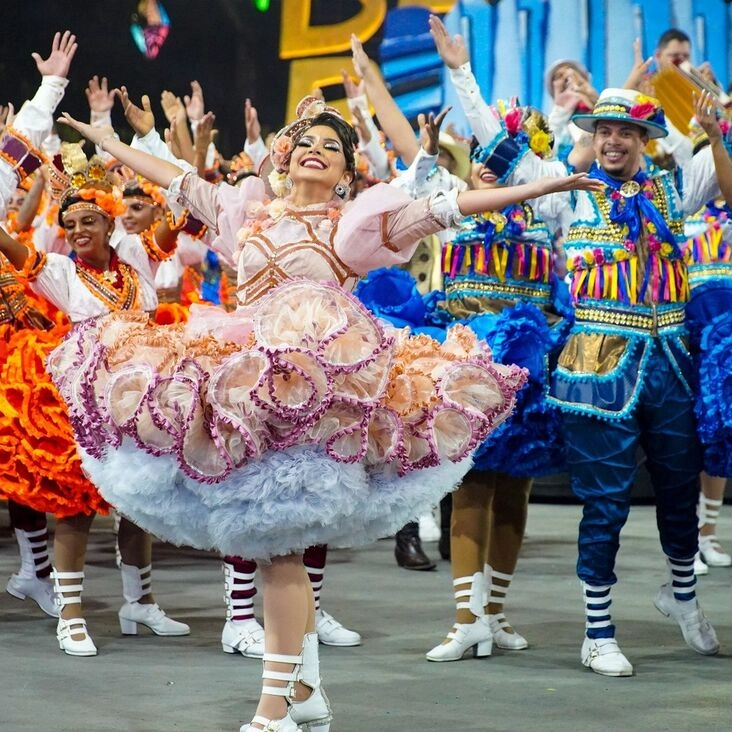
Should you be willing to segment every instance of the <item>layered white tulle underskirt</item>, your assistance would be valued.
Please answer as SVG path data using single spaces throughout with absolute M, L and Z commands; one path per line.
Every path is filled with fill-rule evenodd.
M 452 328 L 444 344 L 383 326 L 353 297 L 335 285 L 295 279 L 277 288 L 252 307 L 229 314 L 214 308 L 195 308 L 187 325 L 151 326 L 141 314 L 121 313 L 78 325 L 49 359 L 49 370 L 67 403 L 85 469 L 104 497 L 135 523 L 163 539 L 180 544 L 261 559 L 324 542 L 338 547 L 362 544 L 394 532 L 454 488 L 471 465 L 471 452 L 510 414 L 526 375 L 520 368 L 493 364 L 489 351 L 467 328 Z

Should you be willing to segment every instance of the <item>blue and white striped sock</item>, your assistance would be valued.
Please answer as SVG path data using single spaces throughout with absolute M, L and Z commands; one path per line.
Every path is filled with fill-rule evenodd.
M 586 637 L 594 639 L 615 637 L 615 627 L 611 621 L 610 607 L 611 603 L 610 592 L 612 586 L 596 586 L 582 583 L 586 617 Z
M 667 562 L 670 571 L 672 588 L 675 599 L 680 602 L 685 602 L 694 600 L 696 596 L 695 594 L 696 578 L 694 571 L 694 558 L 686 559 L 673 559 L 667 556 Z

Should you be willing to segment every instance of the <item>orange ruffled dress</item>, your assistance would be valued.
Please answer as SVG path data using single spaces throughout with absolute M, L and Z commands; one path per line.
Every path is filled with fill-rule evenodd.
M 241 188 L 215 187 L 187 175 L 179 195 L 200 219 L 216 222 L 219 239 L 241 248 L 238 259 L 240 309 L 233 313 L 194 306 L 187 325 L 153 326 L 131 313 L 120 313 L 79 326 L 52 356 L 48 367 L 66 400 L 88 472 L 104 497 L 134 522 L 170 542 L 263 559 L 318 544 L 357 545 L 387 535 L 440 499 L 470 469 L 472 450 L 510 414 L 526 375 L 520 368 L 493 364 L 489 350 L 467 328 L 454 328 L 442 345 L 427 337 L 411 337 L 378 321 L 350 293 L 359 275 L 372 268 L 408 259 L 421 236 L 451 224 L 456 210 L 439 194 L 431 201 L 413 201 L 389 186 L 375 186 L 344 210 L 324 205 L 297 209 L 282 201 L 266 202 L 262 182 L 251 178 Z
M 67 407 L 45 369 L 45 358 L 62 340 L 69 329 L 68 320 L 54 307 L 24 288 L 6 258 L 0 258 L 0 497 L 10 499 L 39 511 L 52 513 L 61 518 L 83 512 L 105 512 L 108 506 L 83 473 L 73 433 L 68 418 Z

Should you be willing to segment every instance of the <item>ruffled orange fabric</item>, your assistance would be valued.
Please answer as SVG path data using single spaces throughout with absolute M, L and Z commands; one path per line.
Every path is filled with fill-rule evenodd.
M 109 507 L 83 473 L 66 406 L 46 372 L 45 361 L 49 352 L 59 344 L 68 329 L 68 323 L 61 323 L 46 331 L 30 329 L 14 330 L 11 325 L 0 328 L 2 365 L 0 372 L 0 496 L 14 500 L 42 512 L 49 512 L 61 517 L 94 512 L 106 513 Z
M 155 322 L 159 325 L 170 325 L 178 323 L 186 323 L 189 317 L 189 312 L 186 306 L 176 303 L 159 303 L 155 313 Z

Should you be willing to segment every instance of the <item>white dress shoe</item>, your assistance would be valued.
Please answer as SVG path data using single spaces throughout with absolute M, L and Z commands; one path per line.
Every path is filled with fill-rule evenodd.
M 360 645 L 362 641 L 360 634 L 345 627 L 322 609 L 317 609 L 315 616 L 315 628 L 319 642 L 325 645 L 345 647 L 356 646 Z
M 424 542 L 434 542 L 439 541 L 441 534 L 441 530 L 437 523 L 433 513 L 428 513 L 419 517 L 418 522 L 418 531 L 420 540 Z
M 699 535 L 699 552 L 707 566 L 712 567 L 728 567 L 732 566 L 732 557 L 728 553 L 724 552 L 715 535 Z
M 301 728 L 287 716 L 280 720 L 269 720 L 260 716 L 254 716 L 252 722 L 241 726 L 239 732 L 301 732 Z M 255 727 L 254 724 L 261 725 Z
M 581 659 L 584 666 L 601 675 L 616 677 L 629 676 L 633 675 L 633 667 L 621 651 L 615 638 L 605 638 L 593 639 L 585 637 L 581 651 Z
M 429 651 L 426 655 L 427 660 L 435 662 L 461 661 L 465 652 L 472 648 L 474 657 L 479 658 L 490 656 L 492 652 L 493 636 L 492 631 L 486 616 L 480 616 L 472 623 L 460 624 L 456 623 L 447 635 L 448 643 L 441 643 Z
M 147 604 L 136 602 L 126 602 L 118 613 L 121 631 L 125 635 L 137 635 L 137 624 L 145 625 L 155 634 L 161 636 L 181 636 L 190 634 L 190 627 L 186 624 L 169 618 L 157 603 Z
M 502 612 L 498 614 L 488 615 L 488 619 L 493 638 L 493 643 L 499 648 L 506 650 L 522 650 L 528 648 L 528 642 L 523 636 L 516 632 L 508 622 Z
M 59 618 L 57 626 L 57 639 L 59 643 L 59 648 L 68 655 L 82 657 L 96 656 L 98 651 L 87 631 L 85 619 L 81 618 L 74 618 L 66 620 Z M 76 639 L 71 636 L 83 636 Z
M 661 586 L 654 601 L 655 607 L 664 615 L 673 619 L 678 623 L 685 641 L 690 648 L 703 655 L 714 655 L 718 653 L 720 646 L 714 629 L 701 609 L 696 598 L 690 601 L 680 602 L 675 599 L 671 585 L 667 583 Z
M 708 566 L 702 558 L 700 552 L 695 555 L 693 568 L 695 576 L 703 576 L 708 574 L 709 572 Z
M 238 653 L 249 658 L 262 658 L 264 651 L 264 630 L 256 619 L 251 619 L 242 621 L 227 620 L 223 628 L 221 640 L 223 652 L 231 654 Z
M 22 600 L 29 598 L 36 602 L 40 609 L 49 616 L 58 618 L 59 614 L 59 606 L 54 591 L 52 578 L 39 578 L 35 576 L 25 577 L 13 573 L 7 583 L 6 591 L 12 596 Z

